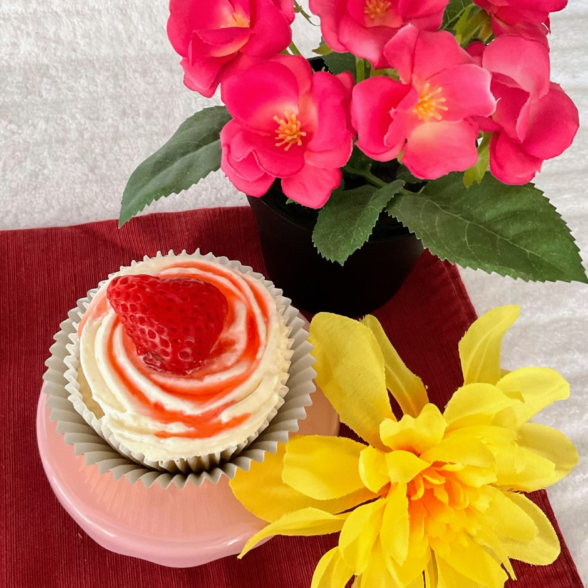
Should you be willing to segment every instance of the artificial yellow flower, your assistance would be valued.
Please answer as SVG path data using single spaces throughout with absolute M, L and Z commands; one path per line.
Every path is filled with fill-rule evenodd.
M 262 540 L 275 535 L 315 535 L 340 532 L 338 546 L 324 555 L 315 571 L 311 588 L 343 588 L 354 575 L 356 588 L 502 588 L 509 575 L 515 577 L 510 559 L 538 565 L 551 564 L 561 552 L 556 533 L 544 513 L 522 493 L 546 488 L 568 474 L 579 458 L 573 444 L 558 430 L 527 422 L 547 405 L 569 396 L 569 385 L 557 372 L 544 368 L 524 368 L 508 373 L 500 368 L 500 351 L 503 335 L 518 317 L 519 307 L 507 306 L 490 311 L 473 324 L 459 345 L 464 381 L 442 412 L 429 402 L 424 384 L 402 362 L 376 319 L 370 315 L 361 322 L 330 314 L 317 314 L 311 325 L 311 339 L 317 364 L 317 383 L 340 415 L 341 420 L 367 442 L 323 436 L 298 436 L 247 472 L 240 471 L 230 484 L 236 496 L 252 513 L 271 523 L 248 542 L 240 557 Z M 399 421 L 393 416 L 388 391 L 395 398 L 405 415 Z

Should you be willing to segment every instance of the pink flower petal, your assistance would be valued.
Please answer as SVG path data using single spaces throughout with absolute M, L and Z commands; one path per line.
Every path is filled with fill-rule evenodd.
M 316 111 L 316 124 L 313 136 L 308 145 L 308 149 L 317 152 L 329 151 L 338 147 L 341 142 L 348 143 L 351 139 L 349 132 L 348 118 L 349 106 L 349 95 L 347 89 L 335 75 L 325 72 L 316 72 L 313 77 L 314 82 L 310 102 Z
M 484 68 L 495 74 L 501 74 L 510 78 L 534 97 L 540 97 L 546 94 L 549 89 L 550 65 L 549 52 L 544 46 L 537 42 L 514 36 L 501 36 L 489 44 L 484 53 L 483 60 Z
M 232 116 L 250 129 L 271 134 L 273 137 L 276 127 L 275 116 L 283 117 L 285 113 L 298 114 L 299 89 L 296 78 L 290 69 L 281 63 L 269 61 L 256 65 L 242 73 L 228 78 L 221 87 L 222 99 Z
M 348 14 L 343 14 L 339 23 L 338 37 L 342 45 L 350 52 L 359 57 L 369 60 L 375 69 L 386 67 L 386 61 L 383 54 L 384 48 L 387 42 L 396 31 L 388 27 L 373 27 L 367 28 L 361 25 Z
M 521 147 L 532 156 L 545 160 L 559 156 L 571 145 L 579 127 L 579 116 L 577 108 L 573 102 L 557 84 L 551 84 L 551 89 L 544 97 L 530 105 L 527 132 Z
M 435 98 L 446 100 L 439 106 L 445 106 L 447 110 L 438 112 L 444 120 L 457 121 L 474 116 L 490 116 L 496 108 L 496 101 L 490 90 L 491 74 L 474 64 L 465 64 L 449 68 L 437 74 L 429 79 L 430 91 L 434 91 L 438 88 L 442 89 Z
M 209 57 L 197 58 L 193 60 L 185 58 L 181 60 L 181 65 L 184 71 L 184 82 L 187 87 L 192 90 L 200 93 L 206 97 L 212 97 L 219 85 L 222 68 L 235 57 L 231 55 L 226 57 Z
M 334 51 L 343 53 L 348 49 L 343 45 L 339 39 L 339 22 L 344 12 L 346 12 L 346 0 L 310 0 L 309 5 L 310 11 L 314 14 L 320 17 L 321 31 L 326 42 Z
M 342 173 L 339 168 L 333 169 L 323 169 L 307 164 L 297 175 L 282 179 L 282 189 L 285 195 L 299 203 L 305 206 L 316 209 L 321 208 L 328 200 L 331 194 L 341 183 Z
M 415 48 L 414 55 L 414 67 L 413 76 L 415 80 L 426 81 L 434 75 L 456 65 L 468 64 L 473 62 L 473 60 L 464 49 L 461 48 L 452 34 L 446 31 L 439 31 L 437 32 L 420 32 Z
M 295 19 L 294 3 L 293 0 L 274 0 L 274 4 L 279 8 L 286 18 L 288 23 L 291 24 Z
M 307 163 L 320 168 L 340 168 L 346 165 L 351 155 L 353 148 L 353 137 L 349 133 L 345 139 L 328 151 L 314 152 L 310 148 L 305 151 L 305 160 Z
M 477 41 L 472 43 L 468 46 L 466 50 L 469 55 L 473 58 L 473 62 L 478 66 L 482 67 L 482 59 L 483 55 L 486 45 L 480 41 Z
M 384 51 L 384 55 L 389 65 L 397 69 L 401 81 L 405 83 L 411 83 L 413 75 L 414 65 L 414 54 L 417 41 L 419 35 L 419 31 L 414 25 L 407 25 L 400 30 L 385 46 Z
M 444 10 L 436 13 L 416 18 L 411 18 L 410 23 L 420 30 L 429 31 L 436 31 L 442 26 Z
M 228 0 L 220 0 L 213 2 L 195 2 L 191 0 L 170 0 L 170 15 L 167 25 L 167 31 L 170 41 L 176 52 L 184 57 L 188 57 L 188 48 L 195 30 L 201 28 L 219 28 L 225 23 L 226 17 L 235 11 Z
M 250 29 L 242 27 L 228 27 L 228 28 L 209 30 L 196 30 L 195 33 L 203 43 L 197 46 L 204 48 L 203 55 L 215 57 L 224 57 L 238 52 L 249 40 L 251 33 Z M 194 42 L 191 49 L 194 51 L 196 47 Z
M 243 131 L 240 125 L 235 121 L 230 121 L 221 132 L 222 155 L 221 168 L 233 184 L 240 190 L 252 196 L 261 196 L 265 194 L 275 179 L 264 172 L 257 163 L 255 156 L 250 150 L 245 156 L 244 152 L 239 160 L 233 158 L 232 146 L 236 141 L 240 141 L 243 145 L 242 137 Z
M 524 151 L 503 133 L 500 133 L 493 136 L 490 146 L 490 168 L 491 172 L 497 179 L 506 184 L 517 185 L 523 185 L 531 181 L 542 166 L 542 160 L 529 154 Z
M 266 172 L 276 177 L 284 177 L 296 174 L 304 167 L 305 162 L 304 158 L 305 146 L 294 145 L 286 151 L 286 146 L 276 146 L 278 141 L 275 136 L 265 136 L 251 132 L 247 132 L 244 139 L 251 145 L 261 168 Z
M 348 97 L 351 98 L 351 93 L 355 84 L 355 81 L 352 73 L 347 71 L 337 75 L 337 79 L 339 79 L 344 86 L 348 94 Z
M 358 132 L 357 146 L 370 157 L 379 161 L 388 161 L 396 157 L 400 152 L 404 144 L 404 137 L 396 144 L 389 145 L 385 144 L 385 138 L 392 121 L 391 113 L 413 88 L 386 77 L 375 77 L 364 81 L 355 86 L 352 96 L 351 112 L 353 125 Z
M 313 83 L 313 71 L 308 61 L 304 57 L 287 55 L 277 55 L 272 58 L 272 62 L 286 66 L 294 75 L 296 79 L 298 87 L 298 93 L 300 97 L 310 91 Z
M 248 54 L 257 56 L 272 57 L 288 47 L 292 39 L 292 33 L 289 20 L 272 0 L 255 0 L 251 5 L 251 37 L 243 51 Z
M 453 35 L 446 31 L 430 32 L 419 31 L 412 25 L 407 25 L 386 45 L 384 53 L 390 65 L 398 70 L 401 80 L 406 83 L 423 83 L 437 73 L 454 66 L 473 62 L 472 58 L 460 47 Z
M 519 142 L 523 140 L 526 132 L 526 123 L 528 116 L 525 107 L 528 103 L 530 98 L 530 94 L 516 85 L 510 85 L 503 83 L 495 78 L 492 83 L 492 91 L 497 100 L 497 108 L 492 118 L 512 139 Z
M 417 127 L 424 124 L 415 111 L 415 108 L 418 103 L 419 99 L 418 93 L 413 86 L 410 90 L 398 105 L 396 109 L 392 109 L 390 113 L 392 121 L 384 138 L 385 145 L 403 147 L 407 139 Z
M 442 23 L 443 14 L 450 0 L 420 0 L 416 2 L 413 0 L 398 0 L 398 10 L 405 20 L 413 19 L 431 15 L 440 15 Z
M 424 179 L 436 179 L 454 171 L 464 171 L 474 165 L 478 158 L 476 141 L 478 134 L 476 127 L 465 122 L 443 122 L 428 123 L 418 126 L 408 138 L 402 161 L 415 176 Z

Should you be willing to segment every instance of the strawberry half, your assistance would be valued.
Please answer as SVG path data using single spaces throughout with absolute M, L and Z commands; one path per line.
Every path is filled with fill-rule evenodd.
M 147 275 L 126 275 L 113 278 L 107 288 L 108 300 L 119 317 L 127 334 L 134 343 L 138 354 L 146 365 L 156 370 L 181 375 L 187 374 L 209 356 L 223 329 L 228 307 L 227 299 L 214 285 L 191 278 L 163 278 Z

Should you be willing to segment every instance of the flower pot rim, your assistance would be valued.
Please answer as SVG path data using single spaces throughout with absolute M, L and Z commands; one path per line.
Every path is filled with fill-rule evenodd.
M 307 233 L 312 234 L 313 230 L 303 223 L 297 221 L 290 216 L 285 215 L 279 207 L 275 206 L 271 200 L 266 198 L 276 188 L 272 186 L 264 196 L 260 197 L 247 195 L 248 203 L 258 201 L 273 212 L 278 215 L 288 223 Z M 393 230 L 383 234 L 371 234 L 369 240 L 363 245 L 365 246 L 371 243 L 388 242 L 396 239 L 405 237 L 412 233 L 397 219 L 390 217 L 395 222 L 392 226 Z

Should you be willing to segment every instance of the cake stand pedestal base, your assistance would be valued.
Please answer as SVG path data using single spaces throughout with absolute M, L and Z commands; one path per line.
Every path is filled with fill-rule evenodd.
M 103 547 L 116 553 L 139 558 L 169 567 L 195 567 L 224 557 L 238 554 L 249 537 L 266 524 L 247 511 L 232 494 L 228 478 L 223 477 L 216 486 L 206 481 L 198 487 L 188 483 L 182 490 L 173 483 L 165 490 L 157 482 L 147 489 L 140 481 L 132 485 L 124 478 L 115 481 L 111 473 L 100 474 L 97 465 L 87 466 L 84 456 L 75 456 L 73 447 L 65 444 L 63 436 L 56 432 L 56 423 L 49 420 L 50 411 L 46 406 L 46 395 L 41 391 L 37 412 L 37 436 L 41 460 L 52 488 L 62 506 L 87 534 Z M 300 422 L 300 434 L 337 435 L 339 426 L 337 414 L 318 389 L 313 395 L 313 405 L 307 408 L 307 419 Z

